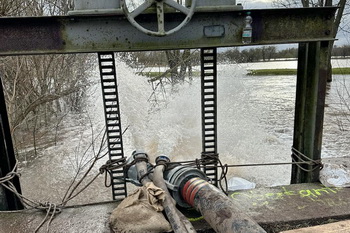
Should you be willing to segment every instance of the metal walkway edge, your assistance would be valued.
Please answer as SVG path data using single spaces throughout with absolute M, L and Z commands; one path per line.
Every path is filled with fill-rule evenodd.
M 202 48 L 201 51 L 201 89 L 202 123 L 202 158 L 205 158 L 209 156 L 218 156 L 217 151 L 217 48 Z M 204 172 L 211 181 L 212 184 L 216 186 L 218 185 L 218 175 L 217 168 L 212 167 L 218 163 L 215 162 L 204 167 Z M 211 168 L 207 167 L 211 165 Z
M 120 110 L 118 94 L 117 79 L 116 73 L 114 53 L 112 52 L 106 52 L 104 53 L 98 53 L 98 58 L 100 73 L 104 106 L 105 115 L 106 131 L 110 161 L 112 162 L 119 159 L 124 158 L 121 123 L 120 114 Z M 120 168 L 111 171 L 111 179 L 112 191 L 113 199 L 124 198 L 127 194 L 126 183 L 124 179 L 124 169 Z

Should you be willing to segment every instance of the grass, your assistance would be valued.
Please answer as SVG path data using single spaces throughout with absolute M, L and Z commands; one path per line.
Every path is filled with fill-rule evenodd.
M 169 72 L 164 75 L 165 72 L 138 72 L 137 74 L 145 76 L 151 78 L 156 78 L 160 76 L 165 77 L 170 77 L 171 75 L 171 73 Z M 193 71 L 193 76 L 199 76 L 200 74 L 200 72 L 198 71 Z
M 285 75 L 296 75 L 298 70 L 294 69 L 258 69 L 256 70 L 248 70 L 248 71 L 247 75 L 254 76 L 258 76 Z M 152 79 L 156 79 L 161 76 L 162 77 L 169 77 L 172 75 L 169 73 L 164 74 L 166 75 L 161 75 L 165 73 L 163 72 L 141 72 L 137 74 L 143 75 Z M 350 67 L 345 67 L 347 68 L 333 68 L 332 72 L 333 72 L 334 75 L 350 75 Z M 201 72 L 197 71 L 193 71 L 193 76 L 199 76 Z
M 295 69 L 261 69 L 257 70 L 249 70 L 247 75 L 254 76 L 261 76 L 280 75 L 295 75 L 297 74 L 297 70 Z M 349 75 L 350 73 L 350 67 L 345 67 L 347 68 L 333 68 L 332 70 L 333 74 L 338 75 Z

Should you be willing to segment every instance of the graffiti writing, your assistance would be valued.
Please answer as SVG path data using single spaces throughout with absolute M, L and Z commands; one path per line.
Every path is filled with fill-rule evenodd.
M 281 187 L 281 189 L 271 189 L 272 191 L 267 193 L 259 190 L 243 191 L 237 191 L 231 194 L 231 198 L 243 201 L 248 201 L 251 205 L 256 206 L 267 206 L 274 202 L 278 200 L 295 200 L 299 198 L 303 199 L 308 198 L 313 204 L 317 204 L 331 206 L 350 205 L 350 200 L 344 200 L 339 196 L 337 195 L 342 188 L 332 188 L 320 186 L 319 188 L 308 189 L 290 190 L 286 187 Z M 297 209 L 301 209 L 305 208 L 309 205 L 297 205 Z

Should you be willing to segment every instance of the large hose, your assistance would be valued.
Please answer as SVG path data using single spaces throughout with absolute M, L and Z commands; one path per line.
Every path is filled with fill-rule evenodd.
M 186 204 L 187 203 L 201 213 L 204 218 L 216 232 L 221 233 L 266 233 L 266 231 L 247 215 L 240 210 L 231 199 L 226 196 L 218 189 L 200 177 L 197 169 L 193 168 L 192 172 L 183 168 L 177 169 L 172 169 L 173 173 L 169 172 L 167 176 L 167 182 L 171 181 L 171 185 L 178 187 L 172 191 L 175 195 L 175 199 L 179 201 L 179 204 Z M 169 193 L 168 188 L 164 180 L 164 172 L 166 164 L 169 160 L 165 156 L 161 156 L 156 159 L 157 166 L 155 167 L 152 179 L 155 185 L 164 190 L 166 195 L 163 204 L 164 210 L 175 233 L 196 233 L 195 229 L 185 216 L 176 208 L 176 202 Z M 152 180 L 148 177 L 147 165 L 149 159 L 145 153 L 135 153 L 134 158 L 136 161 L 136 165 L 139 181 L 144 185 Z M 178 200 L 179 198 L 183 201 Z
M 146 154 L 138 154 L 133 157 L 138 160 L 135 164 L 139 179 L 140 183 L 142 183 L 142 185 L 144 185 L 149 182 L 151 182 L 147 174 L 148 173 L 147 168 L 147 162 L 146 162 L 148 159 Z
M 189 221 L 181 212 L 177 210 L 175 200 L 171 196 L 168 190 L 163 177 L 163 173 L 165 168 L 164 165 L 158 165 L 154 170 L 154 174 L 152 178 L 154 184 L 165 191 L 165 199 L 162 205 L 174 232 L 175 233 L 196 233 L 196 231 L 192 225 Z M 133 155 L 136 162 L 135 166 L 138 174 L 139 181 L 145 186 L 148 182 L 152 182 L 148 176 L 148 172 L 147 167 L 148 158 L 147 154 L 140 152 L 135 151 Z
M 219 189 L 200 178 L 191 178 L 182 188 L 181 194 L 184 200 L 202 214 L 204 218 L 216 232 L 223 233 L 266 233 L 266 231 L 247 215 L 238 209 L 232 200 L 222 193 Z
M 163 174 L 165 167 L 164 165 L 157 164 L 157 165 L 154 171 L 153 180 L 154 184 L 164 190 L 166 195 L 163 205 L 165 212 L 173 229 L 175 233 L 195 233 L 196 231 L 193 226 L 185 216 L 175 207 L 176 202 L 171 196 L 165 183 L 164 179 Z

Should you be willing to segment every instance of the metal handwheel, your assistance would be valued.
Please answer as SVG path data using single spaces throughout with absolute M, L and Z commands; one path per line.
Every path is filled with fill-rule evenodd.
M 169 35 L 179 30 L 185 26 L 190 20 L 195 10 L 196 0 L 192 0 L 191 6 L 188 8 L 180 4 L 173 0 L 145 0 L 143 4 L 142 4 L 133 11 L 129 12 L 128 8 L 126 5 L 126 0 L 121 0 L 121 5 L 124 12 L 129 22 L 139 30 L 149 35 L 156 36 L 160 36 L 158 37 Z M 146 10 L 154 4 L 156 5 L 157 13 L 157 18 L 158 30 L 156 31 L 149 30 L 143 27 L 138 23 L 136 22 L 135 18 Z M 164 12 L 165 4 L 169 6 L 186 15 L 186 18 L 177 26 L 169 31 L 165 31 Z

